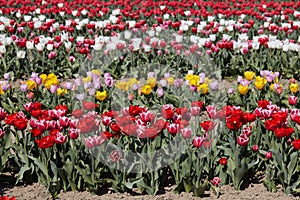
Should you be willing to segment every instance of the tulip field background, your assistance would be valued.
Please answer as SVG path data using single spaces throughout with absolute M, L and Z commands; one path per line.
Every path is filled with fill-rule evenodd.
M 70 1 L 58 0 L 22 0 L 16 1 L 0 1 L 0 195 L 0 199 L 114 199 L 118 198 L 187 199 L 235 198 L 242 199 L 299 199 L 300 189 L 300 110 L 299 95 L 300 65 L 300 1 L 261 1 L 229 0 L 221 1 L 199 0 L 173 1 L 101 1 L 79 0 Z

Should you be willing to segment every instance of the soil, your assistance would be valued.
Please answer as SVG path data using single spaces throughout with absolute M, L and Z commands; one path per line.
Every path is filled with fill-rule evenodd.
M 57 199 L 66 200 L 109 200 L 120 199 L 127 200 L 131 199 L 138 200 L 136 199 L 163 200 L 172 200 L 176 199 L 183 200 L 198 200 L 196 199 L 207 200 L 215 199 L 226 200 L 234 199 L 241 200 L 271 200 L 275 199 L 280 200 L 300 200 L 300 196 L 293 196 L 284 194 L 278 185 L 278 191 L 274 193 L 268 192 L 262 182 L 262 178 L 252 183 L 245 185 L 243 189 L 239 191 L 234 190 L 232 186 L 228 185 L 224 185 L 220 186 L 220 195 L 219 199 L 212 191 L 206 191 L 203 197 L 194 197 L 192 193 L 183 193 L 177 194 L 173 191 L 174 187 L 165 188 L 165 192 L 156 196 L 144 195 L 137 193 L 134 195 L 126 193 L 114 193 L 110 190 L 102 195 L 98 195 L 92 194 L 86 191 L 82 192 L 73 191 L 69 192 L 62 192 L 59 194 Z M 52 199 L 51 195 L 47 193 L 46 188 L 39 183 L 33 183 L 35 184 L 24 186 L 26 185 L 15 186 L 9 183 L 10 177 L 6 175 L 2 176 L 0 184 L 0 196 L 4 195 L 10 197 L 15 196 L 17 200 L 34 200 L 32 199 L 50 200 Z

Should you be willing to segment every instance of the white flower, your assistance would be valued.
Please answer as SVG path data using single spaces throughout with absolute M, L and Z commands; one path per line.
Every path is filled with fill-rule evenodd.
M 31 20 L 32 16 L 28 15 L 24 15 L 24 17 L 23 17 L 25 22 L 27 22 Z
M 34 28 L 37 29 L 41 27 L 42 26 L 42 22 L 41 21 L 38 21 L 34 22 Z
M 118 18 L 116 16 L 110 15 L 109 20 L 114 24 L 117 22 Z
M 160 9 L 163 10 L 167 7 L 165 6 L 160 6 Z
M 85 16 L 88 12 L 86 9 L 83 9 L 81 12 L 81 14 Z
M 223 25 L 221 26 L 225 25 L 225 19 L 220 19 L 220 25 Z
M 230 25 L 226 27 L 229 32 L 230 30 L 230 32 L 234 30 L 233 25 Z
M 145 51 L 146 52 L 150 52 L 151 47 L 148 45 L 144 45 L 143 47 Z
M 79 42 L 84 42 L 84 37 L 82 36 L 77 36 L 76 41 Z
M 5 28 L 4 24 L 0 24 L 0 31 L 6 30 L 5 29 Z
M 267 28 L 268 27 L 270 23 L 268 22 L 264 22 L 264 28 Z
M 215 17 L 213 16 L 208 16 L 208 22 L 212 22 L 213 21 Z
M 158 33 L 159 33 L 163 30 L 162 29 L 160 26 L 156 26 L 158 27 L 155 27 L 155 31 Z
M 115 50 L 116 50 L 116 43 L 112 43 L 114 42 L 110 43 L 107 43 L 106 46 L 106 50 L 110 51 Z
M 62 3 L 60 3 L 56 5 L 60 8 L 61 8 L 65 5 Z
M 8 45 L 12 44 L 13 40 L 11 37 L 6 37 L 5 45 L 7 46 Z
M 215 34 L 211 34 L 209 35 L 210 41 L 215 41 L 216 39 L 216 35 Z
M 39 18 L 40 21 L 44 21 L 46 18 L 46 16 L 44 15 L 40 15 Z
M 17 52 L 17 58 L 20 59 L 24 59 L 26 54 L 26 52 L 21 50 Z
M 76 25 L 76 29 L 79 30 L 81 30 L 83 26 L 81 24 L 77 24 L 79 25 Z
M 133 48 L 134 46 L 133 50 L 136 51 L 140 49 L 140 47 L 142 40 L 141 38 L 133 38 L 132 40 Z
M 34 48 L 34 42 L 32 41 L 26 41 L 26 48 L 30 50 Z
M 64 42 L 64 45 L 66 49 L 71 49 L 71 47 L 72 43 L 68 41 L 69 42 Z
M 72 14 L 74 17 L 77 16 L 78 11 L 76 10 L 74 10 L 73 9 Z
M 191 16 L 191 11 L 187 10 L 188 11 L 184 11 L 185 16 Z
M 199 37 L 194 35 L 191 35 L 190 38 L 191 43 L 197 44 L 199 40 Z
M 252 43 L 252 47 L 254 50 L 258 50 L 260 45 L 260 43 L 258 42 L 254 42 Z
M 223 32 L 224 31 L 224 27 L 223 26 L 219 26 L 218 28 L 218 32 Z
M 168 20 L 170 15 L 168 14 L 164 14 L 163 16 L 164 20 Z
M 136 21 L 129 21 L 129 28 L 134 28 L 136 24 Z
M 102 49 L 103 45 L 100 43 L 98 43 L 92 46 L 95 51 L 100 51 Z
M 183 36 L 181 35 L 176 34 L 175 36 L 175 40 L 177 43 L 181 43 L 183 39 Z
M 228 42 L 231 38 L 231 36 L 226 34 L 223 34 L 223 39 L 227 40 Z
M 247 42 L 248 41 L 248 37 L 246 33 L 242 33 L 244 34 L 239 34 L 239 35 L 238 39 L 242 42 Z
M 6 49 L 4 45 L 0 45 L 0 53 L 2 54 L 6 53 Z
M 22 16 L 20 12 L 17 12 L 16 15 L 17 18 L 20 18 Z
M 155 31 L 154 30 L 150 30 L 149 29 L 148 34 L 150 37 L 154 37 L 155 35 Z
M 48 51 L 52 51 L 53 49 L 53 44 L 47 44 L 46 48 L 47 48 Z
M 59 13 L 61 17 L 62 15 L 62 18 L 65 14 L 65 12 L 64 11 L 60 11 Z
M 120 15 L 120 9 L 119 8 L 112 11 L 112 15 L 117 16 L 115 15 Z
M 45 46 L 44 44 L 40 43 L 39 43 L 35 45 L 36 49 L 39 51 L 43 51 Z
M 300 12 L 295 10 L 293 14 L 296 18 L 297 15 L 300 15 Z
M 35 11 L 36 14 L 40 14 L 40 10 L 41 12 L 40 8 L 37 8 Z
M 131 31 L 127 30 L 124 32 L 124 37 L 127 41 L 128 40 L 130 39 L 132 34 Z

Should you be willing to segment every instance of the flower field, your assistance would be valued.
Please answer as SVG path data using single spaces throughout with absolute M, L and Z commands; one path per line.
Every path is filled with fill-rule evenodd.
M 87 191 L 98 194 L 104 188 L 111 188 L 115 192 L 122 193 L 137 190 L 144 194 L 155 195 L 171 184 L 177 193 L 190 192 L 195 196 L 203 196 L 204 192 L 210 190 L 219 196 L 221 186 L 230 184 L 239 191 L 243 184 L 251 182 L 258 172 L 263 174 L 263 182 L 268 191 L 276 192 L 279 185 L 286 194 L 300 195 L 300 131 L 299 74 L 300 26 L 300 2 L 286 1 L 247 1 L 243 0 L 209 1 L 198 0 L 178 1 L 93 1 L 85 0 L 25 1 L 0 1 L 0 156 L 0 173 L 10 173 L 17 178 L 13 184 L 29 184 L 39 182 L 45 186 L 54 199 L 63 191 Z M 1 199 L 16 199 L 4 195 Z

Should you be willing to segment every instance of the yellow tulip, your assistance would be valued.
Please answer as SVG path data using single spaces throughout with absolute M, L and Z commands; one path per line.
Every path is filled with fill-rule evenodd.
M 257 89 L 259 90 L 263 89 L 264 85 L 268 82 L 267 81 L 265 78 L 258 76 L 257 76 L 254 84 Z
M 249 81 L 253 80 L 254 76 L 255 76 L 255 72 L 249 71 L 248 71 L 244 72 L 244 74 L 245 78 Z
M 97 75 L 101 76 L 101 72 L 99 70 L 95 69 L 90 71 L 94 74 L 98 74 Z
M 115 84 L 115 85 L 118 89 L 127 91 L 129 88 L 129 83 L 124 81 L 120 81 Z
M 147 84 L 151 86 L 151 88 L 154 88 L 157 84 L 157 82 L 155 78 L 150 78 L 147 80 Z
M 57 76 L 55 74 L 51 73 L 51 75 L 50 73 L 44 81 L 44 84 L 47 89 L 51 89 L 49 88 L 53 85 L 59 85 L 59 82 Z
M 67 90 L 66 89 L 58 88 L 57 91 L 57 95 L 62 95 L 67 94 Z
M 128 83 L 131 87 L 133 84 L 138 84 L 139 83 L 137 79 L 135 78 L 130 78 L 128 82 Z
M 299 88 L 299 85 L 296 83 L 291 83 L 289 87 L 291 92 L 294 93 L 298 92 Z
M 5 93 L 2 89 L 2 85 L 0 85 L 0 94 L 5 94 Z
M 240 93 L 240 94 L 244 95 L 248 93 L 247 92 L 249 91 L 249 89 L 248 85 L 245 86 L 241 84 L 239 84 L 238 89 Z
M 193 77 L 195 75 L 191 74 L 187 74 L 185 78 L 186 80 L 190 81 Z
M 88 76 L 84 78 L 82 78 L 82 80 L 84 83 L 91 82 L 92 81 L 92 77 Z
M 174 78 L 173 77 L 169 77 L 168 79 L 167 77 L 167 81 L 169 85 L 174 85 Z
M 29 80 L 24 83 L 28 86 L 28 90 L 32 90 L 37 88 L 37 83 L 36 82 L 32 80 Z
M 42 83 L 45 83 L 46 78 L 47 80 L 47 75 L 46 74 L 42 74 L 39 76 L 42 80 Z
M 97 91 L 95 95 L 96 99 L 100 100 L 101 101 L 105 100 L 107 96 L 107 92 L 106 91 L 102 91 L 104 92 Z
M 152 87 L 150 85 L 146 84 L 142 87 L 141 92 L 143 93 L 141 94 L 147 95 L 151 93 L 152 89 Z
M 198 79 L 194 79 L 194 78 L 190 80 L 189 83 L 191 86 L 196 86 L 197 87 L 198 86 L 200 82 L 199 77 Z
M 208 84 L 206 83 L 202 83 L 204 84 L 200 84 L 197 88 L 197 92 L 198 90 L 200 93 L 200 90 L 202 94 L 207 94 L 209 90 Z

